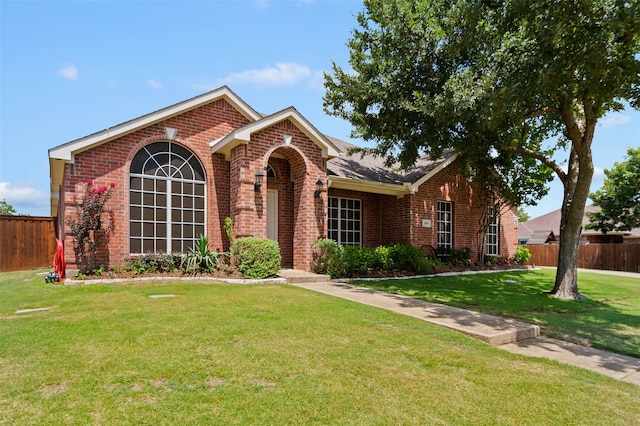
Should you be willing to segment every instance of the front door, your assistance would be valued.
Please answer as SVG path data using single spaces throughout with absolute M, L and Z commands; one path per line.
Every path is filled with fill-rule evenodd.
M 267 190 L 267 233 L 266 231 L 267 238 L 278 241 L 278 190 Z

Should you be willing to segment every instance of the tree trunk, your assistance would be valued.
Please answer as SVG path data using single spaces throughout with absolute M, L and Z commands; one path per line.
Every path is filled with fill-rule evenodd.
M 551 293 L 557 298 L 573 300 L 583 300 L 587 298 L 578 292 L 577 268 L 579 244 L 582 230 L 582 224 L 586 202 L 588 196 L 593 173 L 593 166 L 590 149 L 578 154 L 573 152 L 573 147 L 569 162 L 569 170 L 564 185 L 564 195 L 561 213 L 560 236 L 560 243 L 555 284 Z

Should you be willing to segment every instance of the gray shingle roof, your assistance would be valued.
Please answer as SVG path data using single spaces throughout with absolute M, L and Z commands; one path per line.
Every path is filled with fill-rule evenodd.
M 443 163 L 455 153 L 451 150 L 445 151 L 442 157 L 436 160 L 432 160 L 425 156 L 418 159 L 415 165 L 409 170 L 403 170 L 386 167 L 384 158 L 375 156 L 369 153 L 355 153 L 349 156 L 348 151 L 351 149 L 360 147 L 338 139 L 328 136 L 330 140 L 342 153 L 339 157 L 331 159 L 327 163 L 327 172 L 329 176 L 335 176 L 357 180 L 401 185 L 405 183 L 414 183 Z

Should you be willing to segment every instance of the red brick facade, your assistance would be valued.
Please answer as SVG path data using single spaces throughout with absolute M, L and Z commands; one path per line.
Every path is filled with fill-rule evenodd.
M 472 259 L 477 259 L 480 241 L 478 233 L 482 214 L 487 205 L 484 201 L 479 199 L 472 183 L 457 172 L 459 165 L 454 162 L 423 183 L 415 194 L 409 194 L 401 197 L 340 189 L 329 189 L 329 196 L 359 199 L 362 201 L 362 243 L 366 246 L 389 245 L 395 243 L 408 243 L 418 247 L 428 245 L 435 248 L 437 244 L 437 201 L 448 201 L 452 203 L 453 211 L 453 248 L 471 248 Z M 512 257 L 516 252 L 518 228 L 516 208 L 502 212 L 498 222 L 499 228 L 498 234 L 499 238 L 498 247 L 500 256 Z M 422 227 L 425 219 L 430 221 L 431 227 Z
M 267 236 L 267 193 L 277 198 L 277 238 L 281 248 L 283 267 L 310 270 L 312 262 L 312 245 L 319 238 L 327 236 L 327 218 L 328 196 L 354 198 L 362 201 L 362 244 L 368 246 L 406 242 L 416 245 L 436 245 L 436 209 L 438 200 L 452 201 L 454 208 L 454 247 L 469 247 L 476 253 L 478 221 L 483 204 L 478 201 L 471 184 L 457 173 L 455 163 L 446 167 L 420 186 L 418 192 L 401 197 L 331 188 L 327 189 L 327 162 L 337 151 L 328 151 L 323 138 L 293 110 L 272 121 L 263 121 L 257 113 L 252 115 L 225 97 L 219 97 L 155 122 L 129 130 L 123 124 L 97 142 L 73 142 L 53 149 L 62 151 L 70 144 L 71 156 L 65 162 L 60 188 L 52 187 L 53 192 L 59 191 L 58 216 L 69 219 L 74 213 L 74 200 L 82 196 L 87 181 L 91 179 L 98 185 L 115 184 L 109 206 L 114 213 L 115 225 L 106 250 L 100 253 L 96 263 L 109 267 L 121 264 L 129 255 L 130 168 L 133 158 L 142 148 L 155 142 L 166 141 L 184 146 L 197 157 L 206 174 L 206 233 L 212 249 L 228 250 L 229 242 L 223 228 L 225 217 L 233 218 L 237 236 Z M 511 256 L 514 252 L 517 240 L 517 221 L 514 210 L 500 218 L 500 254 Z M 65 239 L 66 261 L 72 268 L 75 263 L 72 236 L 62 228 L 62 235 Z M 265 174 L 263 184 L 258 192 L 253 188 L 258 172 Z M 314 195 L 318 179 L 325 185 L 318 197 Z M 57 151 L 49 155 L 56 160 L 64 159 Z M 431 227 L 422 227 L 424 218 L 431 221 Z M 167 128 L 177 131 L 168 139 Z M 273 172 L 268 177 L 267 167 Z M 58 225 L 64 229 L 64 220 Z

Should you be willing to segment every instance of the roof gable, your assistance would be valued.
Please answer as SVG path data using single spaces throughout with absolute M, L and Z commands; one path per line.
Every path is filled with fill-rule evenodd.
M 212 141 L 209 144 L 211 148 L 211 153 L 223 153 L 228 160 L 233 148 L 241 144 L 245 144 L 249 143 L 252 134 L 260 131 L 286 120 L 290 121 L 310 138 L 315 143 L 322 149 L 323 157 L 328 158 L 333 158 L 339 156 L 340 152 L 327 136 L 320 132 L 292 106 L 283 110 L 267 116 L 234 130 L 226 136 Z
M 225 85 L 217 89 L 162 109 L 142 116 L 104 130 L 58 146 L 49 150 L 49 158 L 73 162 L 74 155 L 154 124 L 197 108 L 219 99 L 223 98 L 247 118 L 252 121 L 260 119 L 261 115 L 252 108 Z

